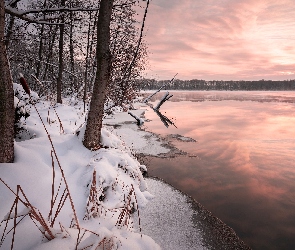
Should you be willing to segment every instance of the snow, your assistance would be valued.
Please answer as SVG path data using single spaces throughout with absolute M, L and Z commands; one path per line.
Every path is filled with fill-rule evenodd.
M 134 215 L 138 209 L 145 207 L 153 196 L 149 192 L 141 171 L 147 169 L 134 158 L 126 144 L 104 126 L 102 133 L 102 142 L 104 147 L 97 151 L 87 150 L 82 144 L 83 124 L 86 116 L 82 111 L 82 104 L 73 106 L 67 105 L 65 99 L 64 104 L 52 106 L 50 102 L 40 101 L 35 105 L 50 136 L 48 136 L 33 105 L 27 103 L 26 107 L 30 109 L 30 117 L 26 119 L 22 118 L 20 123 L 25 128 L 15 143 L 15 161 L 11 164 L 1 164 L 0 171 L 1 181 L 0 209 L 1 237 L 8 221 L 7 236 L 1 242 L 1 249 L 10 249 L 12 242 L 13 232 L 8 233 L 13 226 L 13 218 L 18 215 L 17 222 L 23 218 L 16 228 L 14 243 L 14 249 L 75 249 L 78 236 L 80 240 L 78 249 L 91 245 L 105 247 L 111 246 L 115 249 L 161 249 L 153 239 L 141 233 L 133 227 L 139 221 L 134 221 Z M 38 210 L 49 226 L 50 231 L 40 224 L 38 219 L 34 221 L 41 230 L 46 232 L 47 238 L 55 238 L 51 240 L 45 238 L 29 217 L 33 212 Z M 21 188 L 19 194 L 20 200 L 17 204 L 17 212 L 14 203 L 18 184 Z M 80 135 L 76 137 L 76 132 L 80 127 Z M 52 140 L 53 148 L 48 137 Z M 22 98 L 26 100 L 24 92 Z M 54 206 L 50 204 L 55 200 Z M 20 85 L 15 85 L 16 90 Z M 57 158 L 53 155 L 56 151 Z M 130 117 L 126 112 L 125 116 Z

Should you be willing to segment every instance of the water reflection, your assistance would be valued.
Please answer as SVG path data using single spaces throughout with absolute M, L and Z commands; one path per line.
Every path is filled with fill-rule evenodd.
M 294 128 L 295 120 L 295 92 L 245 92 L 241 93 L 223 92 L 213 93 L 205 92 L 196 92 L 183 93 L 179 92 L 170 100 L 183 100 L 179 102 L 168 102 L 161 110 L 170 117 L 175 117 L 178 129 L 172 127 L 167 129 L 162 125 L 153 112 L 146 112 L 146 117 L 151 120 L 146 126 L 151 131 L 162 135 L 167 134 L 179 134 L 196 139 L 197 143 L 175 141 L 176 146 L 196 157 L 186 157 L 182 156 L 171 160 L 154 158 L 150 159 L 149 174 L 159 176 L 192 196 L 235 230 L 242 239 L 254 249 L 294 249 L 295 243 L 295 166 L 294 162 L 295 144 L 295 132 Z M 200 100 L 202 96 L 203 102 L 190 102 L 186 99 Z M 218 99 L 222 101 L 209 101 Z M 263 98 L 268 101 L 262 102 Z M 208 95 L 213 96 L 211 100 Z

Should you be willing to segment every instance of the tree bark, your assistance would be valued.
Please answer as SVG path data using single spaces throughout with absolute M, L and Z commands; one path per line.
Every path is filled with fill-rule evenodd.
M 87 45 L 86 49 L 85 64 L 84 81 L 84 92 L 83 96 L 84 108 L 84 113 L 86 109 L 86 100 L 88 84 L 87 83 L 88 81 L 87 76 L 88 78 L 88 73 L 89 57 L 90 39 L 91 26 L 92 16 L 90 12 L 88 27 L 87 36 Z
M 40 74 L 41 64 L 43 52 L 43 44 L 44 28 L 44 24 L 42 24 L 41 27 L 40 33 L 40 37 L 38 53 L 38 59 L 39 61 L 37 62 L 36 71 L 36 78 L 38 78 L 39 80 Z M 43 8 L 45 8 L 47 3 L 47 1 L 45 0 L 43 4 Z
M 15 20 L 15 17 L 14 16 L 10 16 L 10 19 L 7 31 L 5 42 L 6 48 L 8 48 L 9 47 L 10 39 L 11 36 L 13 32 L 12 32 Z M 10 6 L 15 7 L 16 7 L 17 3 L 18 2 L 14 3 Z
M 62 94 L 62 82 L 63 66 L 64 68 L 63 61 L 63 46 L 64 28 L 64 24 L 61 24 L 60 26 L 60 30 L 59 47 L 59 66 L 58 71 L 57 88 L 57 103 L 62 103 L 61 92 Z M 63 19 L 62 17 L 62 21 L 63 23 Z
M 57 103 L 62 103 L 62 83 L 63 77 L 62 77 L 64 65 L 63 60 L 63 55 L 64 37 L 64 16 L 62 16 L 61 21 L 60 28 L 59 47 L 59 66 L 58 71 L 57 90 Z M 61 6 L 64 7 L 65 5 L 65 0 L 62 0 L 61 2 Z
M 2 163 L 13 162 L 14 158 L 14 102 L 12 82 L 7 54 L 6 49 L 4 37 L 5 20 L 5 16 L 4 1 L 0 1 L 0 162 Z
M 36 76 L 39 80 L 41 65 L 43 50 L 43 42 L 44 28 L 44 24 L 42 24 L 40 34 L 40 39 L 38 51 L 38 59 L 39 59 L 37 63 L 36 70 Z
M 101 0 L 100 4 L 100 8 L 98 17 L 97 34 L 97 46 L 96 50 L 97 64 L 97 69 L 92 98 L 91 97 L 90 109 L 88 115 L 86 129 L 83 143 L 85 147 L 89 149 L 96 150 L 100 148 L 101 134 L 102 123 L 104 112 L 104 106 L 107 94 L 107 91 L 110 79 L 111 56 L 110 49 L 110 26 L 112 11 L 113 4 L 114 0 Z
M 42 79 L 45 80 L 46 80 L 48 74 L 49 68 L 49 64 L 52 58 L 53 54 L 53 49 L 55 42 L 56 37 L 58 28 L 58 26 L 57 26 L 53 28 L 50 28 L 50 33 L 52 34 L 51 36 L 51 40 L 49 41 L 48 50 L 47 50 L 48 52 L 46 58 L 47 58 L 43 75 Z

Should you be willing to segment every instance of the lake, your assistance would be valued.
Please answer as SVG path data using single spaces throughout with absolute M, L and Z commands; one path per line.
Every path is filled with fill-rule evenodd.
M 166 128 L 154 112 L 150 108 L 145 115 L 150 121 L 145 123 L 145 129 L 163 136 L 171 134 L 178 134 L 195 139 L 197 142 L 185 142 L 174 139 L 173 144 L 189 154 L 168 158 L 149 157 L 147 164 L 149 175 L 159 177 L 193 197 L 221 220 L 234 229 L 241 239 L 253 249 L 295 249 L 295 92 L 275 91 L 268 92 L 238 91 L 190 91 L 184 92 L 170 91 L 173 96 L 169 101 L 164 103 L 160 110 L 169 118 L 173 118 L 177 128 L 172 127 Z M 152 101 L 157 102 L 157 98 L 161 98 L 165 94 L 161 91 Z

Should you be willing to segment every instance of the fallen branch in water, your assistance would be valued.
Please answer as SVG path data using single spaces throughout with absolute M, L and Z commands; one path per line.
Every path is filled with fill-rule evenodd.
M 132 112 L 128 111 L 128 114 L 134 118 L 135 119 L 136 119 L 138 127 L 139 126 L 143 125 L 144 122 L 143 119 L 140 118 L 134 114 Z

